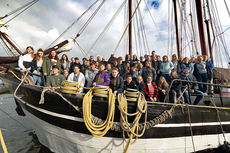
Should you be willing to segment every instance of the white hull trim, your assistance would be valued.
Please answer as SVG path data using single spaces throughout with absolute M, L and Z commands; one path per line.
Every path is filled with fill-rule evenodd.
M 50 124 L 38 118 L 29 112 L 23 109 L 26 115 L 30 120 L 32 126 L 36 133 L 41 144 L 42 144 L 48 148 L 53 152 L 58 153 L 93 153 L 97 152 L 104 153 L 122 153 L 125 146 L 125 143 L 122 138 L 113 138 L 107 137 L 97 138 L 90 135 L 78 133 L 60 128 L 56 126 Z M 129 153 L 150 153 L 148 152 L 161 153 L 167 152 L 174 153 L 182 153 L 193 152 L 192 139 L 189 135 L 188 137 L 165 138 L 147 139 L 138 139 L 136 143 L 130 146 Z M 222 134 L 216 134 L 218 135 L 213 135 L 193 136 L 194 140 L 195 146 L 196 151 L 205 149 L 210 148 L 216 148 L 220 144 L 222 144 L 224 140 Z M 230 134 L 226 133 L 225 135 L 228 141 L 230 138 Z
M 63 118 L 64 119 L 68 119 L 74 121 L 82 122 L 82 123 L 84 122 L 83 118 L 75 117 L 71 116 L 58 113 L 57 113 L 50 111 L 40 108 L 37 107 L 30 104 L 19 98 L 16 99 L 18 100 L 26 105 L 43 113 L 54 116 L 55 117 Z M 190 124 L 188 123 L 179 123 L 177 124 L 159 124 L 154 127 L 190 127 Z M 205 122 L 201 123 L 191 123 L 191 126 L 205 126 L 220 125 L 220 122 Z M 229 121 L 222 121 L 221 124 L 224 125 L 229 125 L 230 123 Z

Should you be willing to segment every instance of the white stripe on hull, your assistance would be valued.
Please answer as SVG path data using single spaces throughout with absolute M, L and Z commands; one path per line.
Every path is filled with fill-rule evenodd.
M 97 138 L 90 135 L 78 133 L 60 128 L 56 126 L 50 124 L 38 118 L 24 109 L 23 109 L 27 116 L 31 121 L 34 129 L 37 135 L 39 140 L 43 145 L 47 147 L 52 151 L 56 153 L 92 153 L 96 152 L 105 153 L 122 153 L 125 146 L 125 143 L 122 138 L 113 138 L 107 137 Z M 129 153 L 150 153 L 148 152 L 161 153 L 168 152 L 172 153 L 193 152 L 192 141 L 191 137 L 178 137 L 176 138 L 169 138 L 147 139 L 138 139 L 136 143 L 130 146 Z M 218 135 L 212 135 L 198 136 L 194 136 L 195 150 L 200 150 L 217 147 L 220 143 L 222 144 L 224 140 L 222 134 Z M 226 133 L 227 140 L 230 140 L 230 134 Z
M 58 113 L 57 113 L 50 111 L 40 108 L 37 107 L 30 104 L 19 98 L 16 98 L 26 105 L 43 113 L 57 117 L 65 119 L 68 119 L 73 121 L 84 122 L 83 119 L 83 118 L 76 117 L 62 114 Z M 190 127 L 190 124 L 188 123 L 179 123 L 177 124 L 159 124 L 154 127 Z M 205 122 L 201 123 L 191 123 L 191 126 L 205 126 L 216 125 L 220 125 L 220 123 L 218 122 Z M 230 122 L 228 121 L 222 121 L 221 123 L 222 125 L 226 125 L 230 124 Z

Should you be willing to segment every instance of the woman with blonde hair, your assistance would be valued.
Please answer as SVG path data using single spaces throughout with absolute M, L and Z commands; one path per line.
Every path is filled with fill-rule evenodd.
M 33 60 L 32 59 L 31 68 L 31 72 L 33 73 L 32 77 L 33 75 L 34 84 L 37 85 L 42 85 L 43 75 L 42 66 L 44 59 L 44 53 L 42 49 L 40 48 L 37 52 L 37 53 Z
M 21 54 L 18 61 L 18 65 L 20 69 L 25 70 L 31 70 L 31 63 L 34 57 L 34 50 L 32 46 L 28 46 L 25 51 L 22 55 Z
M 160 76 L 159 80 L 157 85 L 159 90 L 158 96 L 158 100 L 159 98 L 160 102 L 164 102 L 164 100 L 166 96 L 167 93 L 166 93 L 168 86 L 169 86 L 167 82 L 163 76 Z
M 176 81 L 175 79 L 179 79 L 178 74 L 175 70 L 172 70 L 170 76 L 170 83 L 169 83 L 171 86 L 169 93 L 169 102 L 171 103 L 175 103 L 177 102 L 177 98 L 181 95 L 181 83 L 180 81 Z
M 181 70 L 183 73 L 185 68 L 189 69 L 190 74 L 193 74 L 194 68 L 194 66 L 189 62 L 189 58 L 187 57 L 185 57 L 182 62 L 181 69 Z

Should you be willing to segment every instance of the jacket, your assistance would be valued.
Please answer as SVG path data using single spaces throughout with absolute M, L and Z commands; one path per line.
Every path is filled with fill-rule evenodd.
M 197 84 L 191 83 L 189 83 L 189 81 L 196 81 L 196 78 L 191 74 L 190 74 L 186 76 L 183 72 L 180 76 L 180 79 L 183 80 L 187 80 L 188 82 L 182 82 L 182 88 L 185 88 L 183 87 L 188 86 L 189 89 L 192 89 L 197 90 L 198 88 Z
M 112 76 L 111 75 L 110 86 L 109 84 L 110 88 L 114 91 L 117 91 L 117 93 L 122 93 L 124 88 L 124 82 L 123 78 L 119 75 L 115 78 Z M 119 81 L 114 84 L 113 82 L 115 81 L 113 80 Z
M 85 84 L 85 75 L 84 77 L 83 73 L 79 72 L 79 76 L 78 81 L 79 85 L 84 86 Z M 74 75 L 75 75 L 73 71 L 69 76 L 68 75 L 67 81 L 69 81 L 73 82 L 74 80 Z M 80 93 L 82 93 L 83 92 L 83 88 L 81 88 L 77 91 Z
M 91 69 L 87 69 L 85 73 L 85 78 L 87 82 L 92 82 L 94 79 L 97 73 L 98 73 L 98 69 L 93 70 Z
M 110 82 L 110 77 L 108 73 L 104 71 L 101 73 L 102 72 L 97 73 L 94 79 L 93 80 L 93 84 L 95 81 L 97 86 L 98 85 L 105 86 L 109 86 Z M 97 77 L 98 79 L 100 75 L 100 79 L 104 79 L 104 82 L 100 83 L 96 82 L 97 79 Z
M 144 90 L 146 100 L 150 100 L 150 96 L 151 98 L 149 91 L 149 89 L 147 83 L 145 83 Z M 157 98 L 158 97 L 158 93 L 159 91 L 157 86 L 153 81 L 152 84 L 154 88 L 154 94 L 152 98 L 155 97 Z
M 49 87 L 56 87 L 61 86 L 61 83 L 66 80 L 64 76 L 60 74 L 56 76 L 52 75 L 51 75 L 47 77 L 46 86 Z
M 51 59 L 50 59 L 47 57 L 46 56 L 43 62 L 42 67 L 43 73 L 47 73 L 49 76 L 51 71 L 52 65 Z M 62 73 L 61 64 L 60 60 L 57 60 L 57 65 L 59 68 L 59 73 Z

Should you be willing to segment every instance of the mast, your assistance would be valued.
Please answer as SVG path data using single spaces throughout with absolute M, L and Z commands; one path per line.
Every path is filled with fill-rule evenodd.
M 204 13 L 206 28 L 207 32 L 208 44 L 209 48 L 209 52 L 212 64 L 213 63 L 214 64 L 213 56 L 211 42 L 210 30 L 209 25 L 209 20 L 207 18 L 205 8 L 206 8 L 204 5 Z M 206 0 L 207 4 L 206 2 L 207 6 L 208 7 L 209 7 L 208 2 L 208 0 Z
M 178 1 L 174 0 L 173 0 L 174 6 L 174 10 L 175 20 L 176 36 L 177 50 L 177 54 L 179 58 L 181 55 L 180 41 L 179 38 L 179 28 L 178 23 L 177 10 L 177 6 L 176 2 Z
M 5 40 L 19 53 L 21 56 L 22 52 L 13 44 L 14 43 L 10 41 L 6 34 L 0 31 L 0 35 L 2 35 Z
M 132 56 L 132 0 L 129 0 L 128 4 L 129 2 L 129 23 L 130 21 L 129 26 L 129 54 L 131 58 Z
M 203 15 L 202 4 L 202 0 L 195 0 L 196 5 L 197 17 L 199 32 L 200 38 L 200 42 L 202 55 L 208 55 L 208 51 L 207 49 L 205 36 L 204 31 L 204 26 Z

